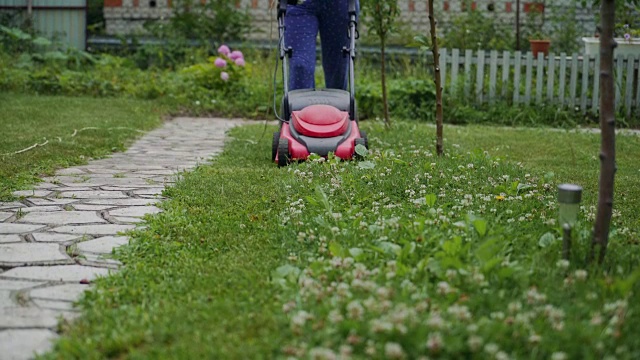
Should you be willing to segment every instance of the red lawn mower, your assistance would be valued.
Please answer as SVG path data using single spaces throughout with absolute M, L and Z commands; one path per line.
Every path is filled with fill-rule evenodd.
M 341 55 L 349 57 L 348 67 L 349 83 L 349 90 L 331 89 L 307 89 L 289 90 L 288 62 L 294 49 L 285 47 L 284 41 L 285 23 L 284 19 L 287 9 L 287 0 L 279 0 L 278 7 L 279 44 L 279 57 L 282 63 L 284 93 L 281 110 L 280 125 L 280 131 L 273 133 L 272 158 L 280 167 L 288 165 L 292 161 L 304 161 L 313 153 L 325 157 L 331 152 L 341 159 L 346 160 L 356 156 L 355 149 L 356 145 L 361 144 L 368 148 L 367 134 L 359 129 L 355 96 L 355 75 L 354 71 L 355 53 L 355 42 L 357 34 L 356 5 L 354 0 L 349 0 L 349 48 L 344 47 Z

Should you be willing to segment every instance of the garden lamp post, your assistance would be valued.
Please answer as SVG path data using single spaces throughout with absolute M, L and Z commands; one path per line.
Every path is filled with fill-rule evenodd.
M 571 184 L 562 184 L 558 186 L 559 216 L 559 223 L 563 230 L 563 258 L 569 260 L 571 245 L 571 229 L 576 225 L 581 199 L 582 189 L 579 185 Z

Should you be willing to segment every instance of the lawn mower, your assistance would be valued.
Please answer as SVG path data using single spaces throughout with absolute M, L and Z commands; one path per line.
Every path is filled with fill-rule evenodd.
M 288 0 L 279 0 L 277 13 L 279 33 L 279 58 L 282 62 L 283 83 L 284 91 L 279 119 L 281 129 L 273 134 L 272 158 L 280 167 L 288 165 L 291 161 L 304 161 L 313 153 L 326 158 L 330 152 L 344 160 L 356 157 L 355 147 L 360 144 L 368 148 L 368 140 L 365 132 L 359 129 L 355 96 L 355 75 L 354 71 L 355 53 L 355 42 L 357 34 L 357 13 L 355 0 L 349 0 L 349 24 L 348 28 L 350 45 L 342 49 L 342 54 L 335 55 L 349 57 L 348 66 L 348 90 L 334 89 L 303 89 L 289 90 L 289 76 L 288 61 L 295 50 L 290 47 L 286 47 L 284 42 L 285 20 Z

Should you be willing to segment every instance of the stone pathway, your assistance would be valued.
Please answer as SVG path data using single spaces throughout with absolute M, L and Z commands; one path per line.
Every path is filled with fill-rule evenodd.
M 164 187 L 173 183 L 180 172 L 194 167 L 221 152 L 226 130 L 243 122 L 235 120 L 178 118 L 142 137 L 125 152 L 81 166 L 59 170 L 55 176 L 46 178 L 32 190 L 14 192 L 19 201 L 0 204 L 0 359 L 28 359 L 51 348 L 51 343 L 57 336 L 55 330 L 59 321 L 72 320 L 77 314 L 73 304 L 96 277 L 105 276 L 116 270 L 120 264 L 109 256 L 114 248 L 128 243 L 128 238 L 120 233 L 139 227 L 145 214 L 152 214 L 162 211 L 155 205 L 161 200 Z

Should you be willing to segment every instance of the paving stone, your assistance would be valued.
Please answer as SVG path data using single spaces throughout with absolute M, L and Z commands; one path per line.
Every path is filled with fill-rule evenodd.
M 127 198 L 128 196 L 122 192 L 118 191 L 103 191 L 97 190 L 99 191 L 75 191 L 61 192 L 60 196 L 64 198 L 85 199 L 110 199 Z
M 146 189 L 136 190 L 135 189 L 134 194 L 141 195 L 158 195 L 162 194 L 163 190 L 164 189 L 154 188 L 152 189 Z
M 134 172 L 137 174 L 154 175 L 174 175 L 175 171 L 168 169 L 157 169 L 155 170 L 143 170 Z
M 46 182 L 42 182 L 35 185 L 34 188 L 39 189 L 54 189 L 58 187 L 58 185 Z
M 60 285 L 57 285 L 30 290 L 29 296 L 33 299 L 39 299 L 74 302 L 80 298 L 83 293 L 91 288 L 89 285 L 79 284 L 64 284 Z
M 5 210 L 21 208 L 26 206 L 25 204 L 18 202 L 0 202 L 0 210 Z
M 39 212 L 64 211 L 62 210 L 65 210 L 61 207 L 57 205 L 47 205 L 43 206 L 39 206 L 25 207 L 20 209 L 20 212 L 24 213 Z
M 56 175 L 86 175 L 86 172 L 79 168 L 67 168 L 65 169 L 61 169 L 56 171 Z
M 48 224 L 52 225 L 71 224 L 105 223 L 107 222 L 94 211 L 63 211 L 59 212 L 38 212 L 30 213 L 19 219 L 18 222 L 25 223 Z
M 0 331 L 0 353 L 5 360 L 29 360 L 50 350 L 55 339 L 59 336 L 51 330 L 43 329 L 11 329 L 9 330 Z
M 21 234 L 30 232 L 38 230 L 46 227 L 42 225 L 28 224 L 4 223 L 0 223 L 0 234 Z
M 36 299 L 32 299 L 32 301 L 38 308 L 45 309 L 56 310 L 73 311 L 74 307 L 72 302 L 62 301 L 50 300 Z
M 15 328 L 53 328 L 57 325 L 59 313 L 53 310 L 41 309 L 33 307 L 27 307 L 15 306 L 13 307 L 0 307 L 0 329 Z
M 155 214 L 163 211 L 157 207 L 153 206 L 137 206 L 131 207 L 121 208 L 109 211 L 109 215 L 114 216 L 137 217 L 141 217 L 147 214 Z
M 12 194 L 17 197 L 45 197 L 51 194 L 51 190 L 23 190 L 21 191 L 14 191 Z
M 24 241 L 20 238 L 20 236 L 15 234 L 12 234 L 8 235 L 0 235 L 0 244 L 3 243 L 13 243 L 20 242 Z
M 12 244 L 0 244 L 0 266 L 9 267 L 36 265 L 73 264 L 73 260 L 67 255 L 61 252 L 58 244 L 40 243 L 14 243 Z
M 101 225 L 72 225 L 57 227 L 52 229 L 51 231 L 59 233 L 77 234 L 100 235 L 115 235 L 119 233 L 134 229 L 135 225 L 106 224 L 105 224 Z
M 94 188 L 89 186 L 63 186 L 55 190 L 56 192 L 73 191 L 90 191 L 94 190 Z
M 155 199 L 147 199 L 131 198 L 126 199 L 99 199 L 83 201 L 83 204 L 100 205 L 128 206 L 144 206 L 151 205 L 160 201 L 161 200 Z
M 26 200 L 36 206 L 43 206 L 60 205 L 64 205 L 72 203 L 79 201 L 75 199 L 71 199 L 49 198 L 46 199 L 42 198 L 30 198 Z
M 126 186 L 122 187 L 112 186 L 102 186 L 101 185 L 100 190 L 111 191 L 130 191 L 138 189 L 138 187 L 134 187 Z
M 31 280 L 54 281 L 59 281 L 79 283 L 82 279 L 92 280 L 99 276 L 108 276 L 109 270 L 100 268 L 77 265 L 57 265 L 55 266 L 34 266 L 14 268 L 0 274 L 0 278 L 27 279 Z
M 52 242 L 59 243 L 68 242 L 84 238 L 82 235 L 73 234 L 63 234 L 47 232 L 40 232 L 38 233 L 32 233 L 31 235 L 36 242 Z
M 14 280 L 0 279 L 0 290 L 9 290 L 14 291 L 27 289 L 39 286 L 46 283 L 42 282 L 24 281 L 18 280 Z
M 118 223 L 135 224 L 139 223 L 144 222 L 144 220 L 140 218 L 134 217 L 110 217 L 110 220 L 118 222 Z
M 128 244 L 129 238 L 125 236 L 106 236 L 90 240 L 77 243 L 77 249 L 83 253 L 104 254 L 110 254 L 114 248 L 124 245 Z
M 99 254 L 85 253 L 82 258 L 78 258 L 77 262 L 83 265 L 101 267 L 111 269 L 118 269 L 122 264 L 121 262 L 114 259 L 108 258 L 104 256 Z
M 13 216 L 15 214 L 11 212 L 0 212 L 0 222 L 4 221 Z
M 95 205 L 77 204 L 73 204 L 72 207 L 77 210 L 82 211 L 100 211 L 113 208 L 115 207 L 112 205 Z

